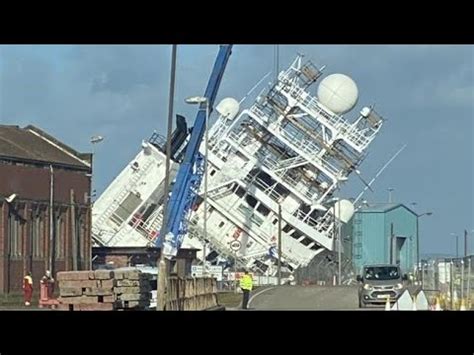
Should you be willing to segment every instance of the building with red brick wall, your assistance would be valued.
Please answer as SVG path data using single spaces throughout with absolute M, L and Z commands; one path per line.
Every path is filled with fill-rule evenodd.
M 28 271 L 32 272 L 35 290 L 39 290 L 39 281 L 47 269 L 51 270 L 54 276 L 58 271 L 90 269 L 91 259 L 91 197 L 92 155 L 79 153 L 41 130 L 33 126 L 24 127 L 0 125 L 0 294 L 21 291 L 23 277 Z

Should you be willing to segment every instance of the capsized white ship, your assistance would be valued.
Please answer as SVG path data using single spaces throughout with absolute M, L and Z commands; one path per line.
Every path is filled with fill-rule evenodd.
M 204 205 L 199 197 L 190 216 L 189 235 L 185 238 L 183 247 L 202 248 L 206 242 L 206 260 L 215 264 L 244 267 L 263 274 L 275 274 L 279 205 L 282 213 L 282 264 L 290 271 L 307 264 L 321 251 L 336 251 L 334 224 L 345 223 L 352 217 L 355 208 L 349 200 L 333 201 L 334 193 L 358 167 L 364 158 L 368 147 L 383 125 L 383 118 L 370 107 L 364 107 L 352 120 L 342 116 L 353 110 L 358 101 L 358 88 L 352 79 L 342 74 L 328 75 L 315 86 L 323 71 L 309 61 L 303 62 L 302 56 L 297 56 L 288 69 L 279 73 L 278 80 L 262 91 L 249 107 L 243 109 L 234 98 L 225 98 L 216 107 L 218 118 L 209 130 L 207 240 L 203 238 Z M 115 179 L 94 204 L 92 236 L 97 244 L 107 246 L 140 246 L 153 245 L 162 222 L 165 169 L 164 138 L 154 132 L 151 139 L 143 142 L 141 151 Z M 175 176 L 189 136 L 189 130 L 183 117 L 178 116 L 177 128 L 173 134 L 171 180 Z M 231 247 L 231 242 L 239 240 L 240 247 L 236 252 Z M 204 154 L 204 143 L 199 150 Z

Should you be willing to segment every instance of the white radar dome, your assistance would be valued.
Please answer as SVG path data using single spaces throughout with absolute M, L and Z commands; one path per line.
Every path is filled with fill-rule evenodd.
M 234 119 L 237 115 L 240 109 L 240 106 L 238 101 L 233 98 L 228 98 L 222 99 L 218 105 L 217 104 L 216 110 L 219 114 L 225 117 L 229 120 L 230 120 Z
M 358 100 L 358 88 L 354 81 L 346 75 L 342 74 L 331 74 L 323 79 L 319 85 L 317 92 L 318 99 L 321 103 L 323 105 L 332 111 L 337 114 L 343 114 L 351 110 L 356 104 Z
M 354 213 L 355 209 L 353 204 L 351 201 L 347 200 L 341 200 L 336 202 L 335 207 L 335 214 L 336 218 L 341 220 L 344 223 L 348 223 L 352 217 Z

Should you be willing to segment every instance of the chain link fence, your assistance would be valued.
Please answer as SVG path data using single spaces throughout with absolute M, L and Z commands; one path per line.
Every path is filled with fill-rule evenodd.
M 468 309 L 474 309 L 474 255 L 460 258 L 448 258 L 424 261 L 421 266 L 421 282 L 426 294 L 431 298 L 438 297 L 442 308 L 445 309 L 458 310 L 462 307 Z

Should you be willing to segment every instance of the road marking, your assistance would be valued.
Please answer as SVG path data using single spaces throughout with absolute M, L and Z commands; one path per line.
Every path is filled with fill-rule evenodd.
M 253 295 L 252 296 L 249 301 L 248 304 L 249 307 L 250 305 L 254 299 L 254 298 L 267 291 L 276 288 L 274 287 L 271 287 L 267 288 Z

